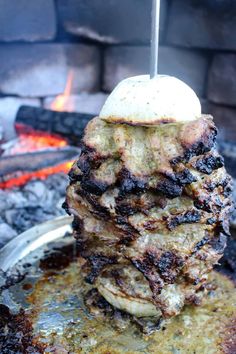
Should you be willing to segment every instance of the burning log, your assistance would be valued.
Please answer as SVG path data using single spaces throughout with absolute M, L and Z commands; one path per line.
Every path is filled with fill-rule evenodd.
M 4 179 L 11 174 L 15 174 L 19 171 L 32 172 L 49 167 L 53 167 L 58 165 L 75 159 L 75 158 L 79 153 L 79 149 L 72 147 L 62 147 L 64 148 L 43 151 L 39 151 L 20 154 L 1 157 L 0 162 L 0 181 L 4 176 Z
M 49 175 L 57 173 L 66 172 L 69 170 L 75 157 L 81 150 L 74 147 L 63 147 L 63 148 L 47 150 L 43 151 L 36 151 L 28 153 L 24 153 L 15 155 L 8 155 L 0 158 L 0 189 L 9 188 L 22 185 L 33 178 L 40 179 L 46 179 Z
M 66 138 L 59 136 L 60 135 L 37 130 L 28 125 L 18 124 L 18 135 L 16 139 L 7 142 L 1 145 L 0 172 L 0 189 L 23 185 L 32 178 L 41 179 L 46 179 L 49 175 L 57 173 L 67 173 L 76 157 L 80 152 L 80 148 L 73 146 L 69 146 Z
M 15 123 L 16 131 L 18 125 L 21 124 L 29 126 L 37 130 L 51 133 L 55 133 L 67 138 L 68 142 L 73 145 L 78 145 L 79 139 L 81 138 L 84 129 L 89 120 L 93 118 L 94 116 L 90 114 L 78 113 L 62 112 L 54 111 L 42 108 L 37 107 L 25 106 L 21 106 L 17 113 Z

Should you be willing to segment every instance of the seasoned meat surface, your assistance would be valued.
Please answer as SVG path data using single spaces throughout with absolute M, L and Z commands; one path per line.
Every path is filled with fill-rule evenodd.
M 116 288 L 116 292 L 127 298 L 139 299 L 141 286 L 148 290 L 148 312 L 152 308 L 156 308 L 153 314 L 161 312 L 164 317 L 170 317 L 178 314 L 186 303 L 198 304 L 201 299 L 205 284 L 209 273 L 222 256 L 229 233 L 228 219 L 232 209 L 231 190 L 231 179 L 225 171 L 223 159 L 214 147 L 217 131 L 211 116 L 203 116 L 196 121 L 184 123 L 164 124 L 153 127 L 131 126 L 124 124 L 111 124 L 95 117 L 86 127 L 80 156 L 73 166 L 69 174 L 70 178 L 65 205 L 68 212 L 74 215 L 74 234 L 80 246 L 81 254 L 85 261 L 83 268 L 86 281 L 93 283 L 100 289 L 104 288 L 104 281 L 109 290 Z M 132 296 L 124 284 L 124 275 L 120 270 L 125 267 L 140 275 L 139 281 L 132 283 Z M 122 303 L 123 309 L 134 314 L 131 303 Z

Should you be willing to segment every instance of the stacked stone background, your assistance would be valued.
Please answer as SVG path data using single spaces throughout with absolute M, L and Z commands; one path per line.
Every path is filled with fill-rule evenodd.
M 107 95 L 119 81 L 128 76 L 146 73 L 149 71 L 149 55 L 151 0 L 10 0 L 0 0 L 0 126 L 3 125 L 3 133 L 7 139 L 13 135 L 12 125 L 16 111 L 21 104 L 43 105 L 48 107 L 55 96 L 63 92 L 69 72 L 74 72 L 71 96 L 65 109 L 97 114 Z M 204 113 L 212 113 L 220 130 L 221 138 L 231 142 L 236 140 L 236 0 L 161 0 L 160 63 L 160 73 L 174 75 L 187 82 L 202 99 Z

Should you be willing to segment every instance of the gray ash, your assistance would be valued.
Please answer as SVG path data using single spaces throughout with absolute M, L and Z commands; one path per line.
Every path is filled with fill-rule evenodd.
M 55 174 L 50 176 L 45 180 L 33 180 L 29 182 L 24 186 L 5 190 L 0 190 L 0 248 L 18 234 L 38 224 L 64 214 L 65 213 L 61 206 L 64 200 L 66 187 L 68 182 L 66 174 Z

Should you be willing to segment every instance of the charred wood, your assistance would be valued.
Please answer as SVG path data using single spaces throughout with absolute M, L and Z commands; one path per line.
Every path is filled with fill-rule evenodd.
M 23 124 L 31 127 L 38 130 L 51 133 L 55 133 L 67 138 L 69 143 L 73 145 L 78 145 L 79 141 L 83 134 L 84 129 L 89 120 L 93 119 L 93 115 L 89 114 L 80 113 L 60 112 L 50 110 L 38 107 L 25 106 L 21 106 L 17 113 L 15 122 L 16 130 L 18 124 Z
M 10 174 L 13 174 L 19 171 L 24 172 L 33 172 L 43 168 L 56 166 L 63 163 L 74 159 L 79 153 L 79 149 L 72 147 L 64 147 L 64 148 L 35 152 L 19 154 L 16 155 L 2 156 L 0 160 L 0 179 Z

